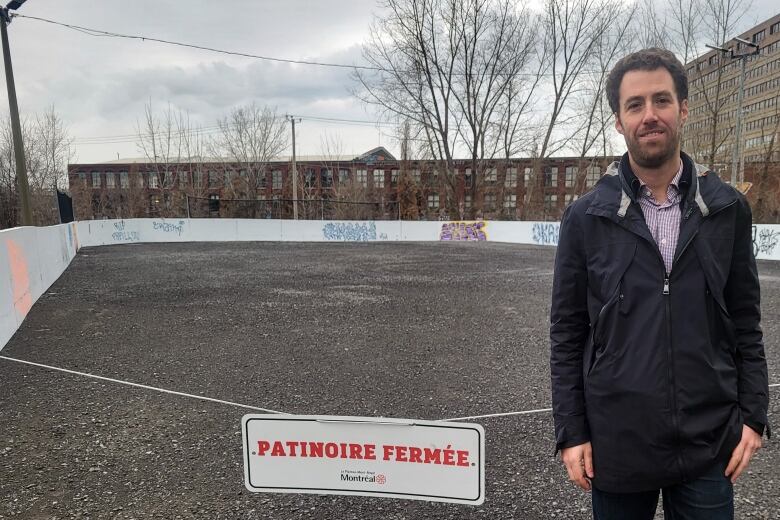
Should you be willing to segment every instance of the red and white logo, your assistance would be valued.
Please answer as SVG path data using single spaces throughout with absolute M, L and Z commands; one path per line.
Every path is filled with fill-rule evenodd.
M 386 478 L 384 474 L 378 474 L 376 477 L 376 483 L 382 485 L 386 483 Z

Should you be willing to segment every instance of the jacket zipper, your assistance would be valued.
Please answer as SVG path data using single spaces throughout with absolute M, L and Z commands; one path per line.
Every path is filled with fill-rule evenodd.
M 681 476 L 683 481 L 687 481 L 687 474 L 682 453 L 679 428 L 679 420 L 677 412 L 676 387 L 674 372 L 674 355 L 672 344 L 671 306 L 670 293 L 670 277 L 671 273 L 664 268 L 663 288 L 662 293 L 664 297 L 667 340 L 667 348 L 669 363 L 668 371 L 671 390 L 670 396 L 672 412 L 672 420 L 674 432 L 674 436 L 677 446 L 677 459 Z M 679 250 L 679 253 L 674 256 L 672 270 L 679 259 L 690 245 L 698 233 L 698 227 L 691 236 Z M 738 200 L 735 200 L 717 210 L 709 215 L 711 217 L 731 206 L 735 204 Z M 686 222 L 695 210 L 692 205 L 686 212 L 683 218 Z
M 668 375 L 670 387 L 670 403 L 672 415 L 672 422 L 678 467 L 680 473 L 683 481 L 687 481 L 687 479 L 682 452 L 679 427 L 679 421 L 677 411 L 676 386 L 674 372 L 674 354 L 672 346 L 671 303 L 670 296 L 670 273 L 664 272 L 663 291 L 665 310 L 666 332 L 667 337 Z

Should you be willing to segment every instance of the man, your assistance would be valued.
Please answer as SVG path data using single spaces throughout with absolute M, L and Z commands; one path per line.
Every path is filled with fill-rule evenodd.
M 760 322 L 759 283 L 751 241 L 751 213 L 745 197 L 680 151 L 679 135 L 688 114 L 686 70 L 673 54 L 663 49 L 647 49 L 622 58 L 611 71 L 607 84 L 607 97 L 629 152 L 612 165 L 592 191 L 569 206 L 563 216 L 555 265 L 551 314 L 551 375 L 557 449 L 561 452 L 570 480 L 592 493 L 594 519 L 653 519 L 661 490 L 666 518 L 707 519 L 733 518 L 733 485 L 761 445 L 761 436 L 767 428 L 768 382 Z

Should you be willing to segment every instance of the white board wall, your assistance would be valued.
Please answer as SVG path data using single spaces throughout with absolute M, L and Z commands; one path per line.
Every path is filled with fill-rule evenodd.
M 86 221 L 47 227 L 23 227 L 0 231 L 0 350 L 4 346 L 21 324 L 34 303 L 61 275 L 75 256 L 79 247 L 123 244 L 137 242 L 214 242 L 239 241 L 330 242 L 381 241 L 480 241 L 557 246 L 560 223 L 554 222 L 475 221 L 438 222 L 424 221 L 316 221 L 225 219 L 128 219 L 115 220 Z M 758 259 L 780 260 L 780 225 L 754 225 L 752 230 L 754 251 Z

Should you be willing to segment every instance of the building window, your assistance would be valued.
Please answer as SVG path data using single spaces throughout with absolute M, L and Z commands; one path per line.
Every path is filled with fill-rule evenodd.
M 439 194 L 429 194 L 427 198 L 428 208 L 431 209 L 438 209 L 439 207 Z
M 577 200 L 579 196 L 576 194 L 566 194 L 565 199 L 565 201 L 567 205 L 571 203 L 572 202 Z
M 218 194 L 210 194 L 209 197 L 208 203 L 210 212 L 218 212 L 220 209 L 220 199 Z
M 358 183 L 360 183 L 363 187 L 367 187 L 367 170 L 360 169 L 356 171 L 357 178 L 356 176 L 356 178 Z
M 411 177 L 414 182 L 419 183 L 420 183 L 421 178 L 421 174 L 419 169 L 412 169 L 410 172 Z
M 567 166 L 565 170 L 565 186 L 570 188 L 574 187 L 577 175 L 578 175 L 578 167 L 574 166 Z
M 466 194 L 464 200 L 464 205 L 466 209 L 471 209 L 472 207 L 472 195 L 468 194 Z
M 331 188 L 333 185 L 333 174 L 332 170 L 328 169 L 320 169 L 320 180 L 322 188 Z
M 524 185 L 528 187 L 531 178 L 532 172 L 532 168 L 528 167 L 524 167 Z
M 598 166 L 592 166 L 588 168 L 587 175 L 587 180 L 586 182 L 588 187 L 592 187 L 597 183 L 601 176 L 601 168 Z
M 273 172 L 272 170 L 272 188 L 275 190 L 280 190 L 282 187 L 282 172 L 278 170 L 274 170 Z
M 474 179 L 472 175 L 472 171 L 471 168 L 466 168 L 464 171 L 464 183 L 465 187 L 469 188 L 474 186 Z
M 150 195 L 150 208 L 152 213 L 154 213 L 158 212 L 160 207 L 162 204 L 162 198 L 160 195 L 156 194 L 154 195 Z
M 504 195 L 504 207 L 508 209 L 511 209 L 516 208 L 517 204 L 517 198 L 515 194 Z
M 100 173 L 96 171 L 92 171 L 94 172 L 91 172 L 91 179 L 92 187 L 95 188 L 100 188 Z
M 203 172 L 199 171 L 198 171 L 194 173 L 194 186 L 197 188 L 202 188 L 203 186 Z
M 208 186 L 209 188 L 213 188 L 218 187 L 219 183 L 219 176 L 218 172 L 214 171 L 209 171 L 207 175 L 208 175 Z
M 512 188 L 517 186 L 517 167 L 511 167 L 507 168 L 505 178 L 505 187 Z
M 267 186 L 268 185 L 267 178 L 267 173 L 264 169 L 263 171 L 259 171 L 256 175 L 257 187 L 264 190 Z
M 557 206 L 557 194 L 546 194 L 544 198 L 545 210 L 550 211 L 554 210 Z
M 384 188 L 385 184 L 385 170 L 374 170 L 373 174 L 373 178 L 374 188 L 381 189 L 379 188 Z
M 177 180 L 180 188 L 186 187 L 188 184 L 189 179 L 188 178 L 189 175 L 187 171 L 181 171 L 177 172 Z
M 558 167 L 548 167 L 550 166 L 544 168 L 544 187 L 553 187 L 557 186 L 558 178 Z
M 124 171 L 119 172 L 120 184 L 120 188 L 124 189 L 128 189 L 129 187 L 129 181 L 128 172 Z
M 766 29 L 759 31 L 752 36 L 752 42 L 754 43 L 758 43 L 764 39 L 766 35 Z
M 112 189 L 116 187 L 115 176 L 116 175 L 112 172 L 107 172 L 106 175 L 106 187 L 110 189 Z
M 496 204 L 496 195 L 491 193 L 489 194 L 485 194 L 484 199 L 484 208 L 487 210 L 491 210 L 495 208 Z
M 485 174 L 485 178 L 486 182 L 490 182 L 493 183 L 497 181 L 497 169 L 495 168 L 488 168 Z
M 709 65 L 716 65 L 718 62 L 718 56 L 717 54 L 713 54 L 709 59 L 708 61 Z
M 397 184 L 399 177 L 399 171 L 398 169 L 395 169 L 391 170 L 391 183 L 393 184 Z
M 304 175 L 304 186 L 307 188 L 316 188 L 316 177 L 314 169 L 310 168 L 307 168 Z
M 780 32 L 780 22 L 775 22 L 777 23 L 772 24 L 770 28 L 770 34 L 774 34 Z
M 158 179 L 157 174 L 153 172 L 149 172 L 148 175 L 148 184 L 149 188 L 154 189 L 158 188 Z

